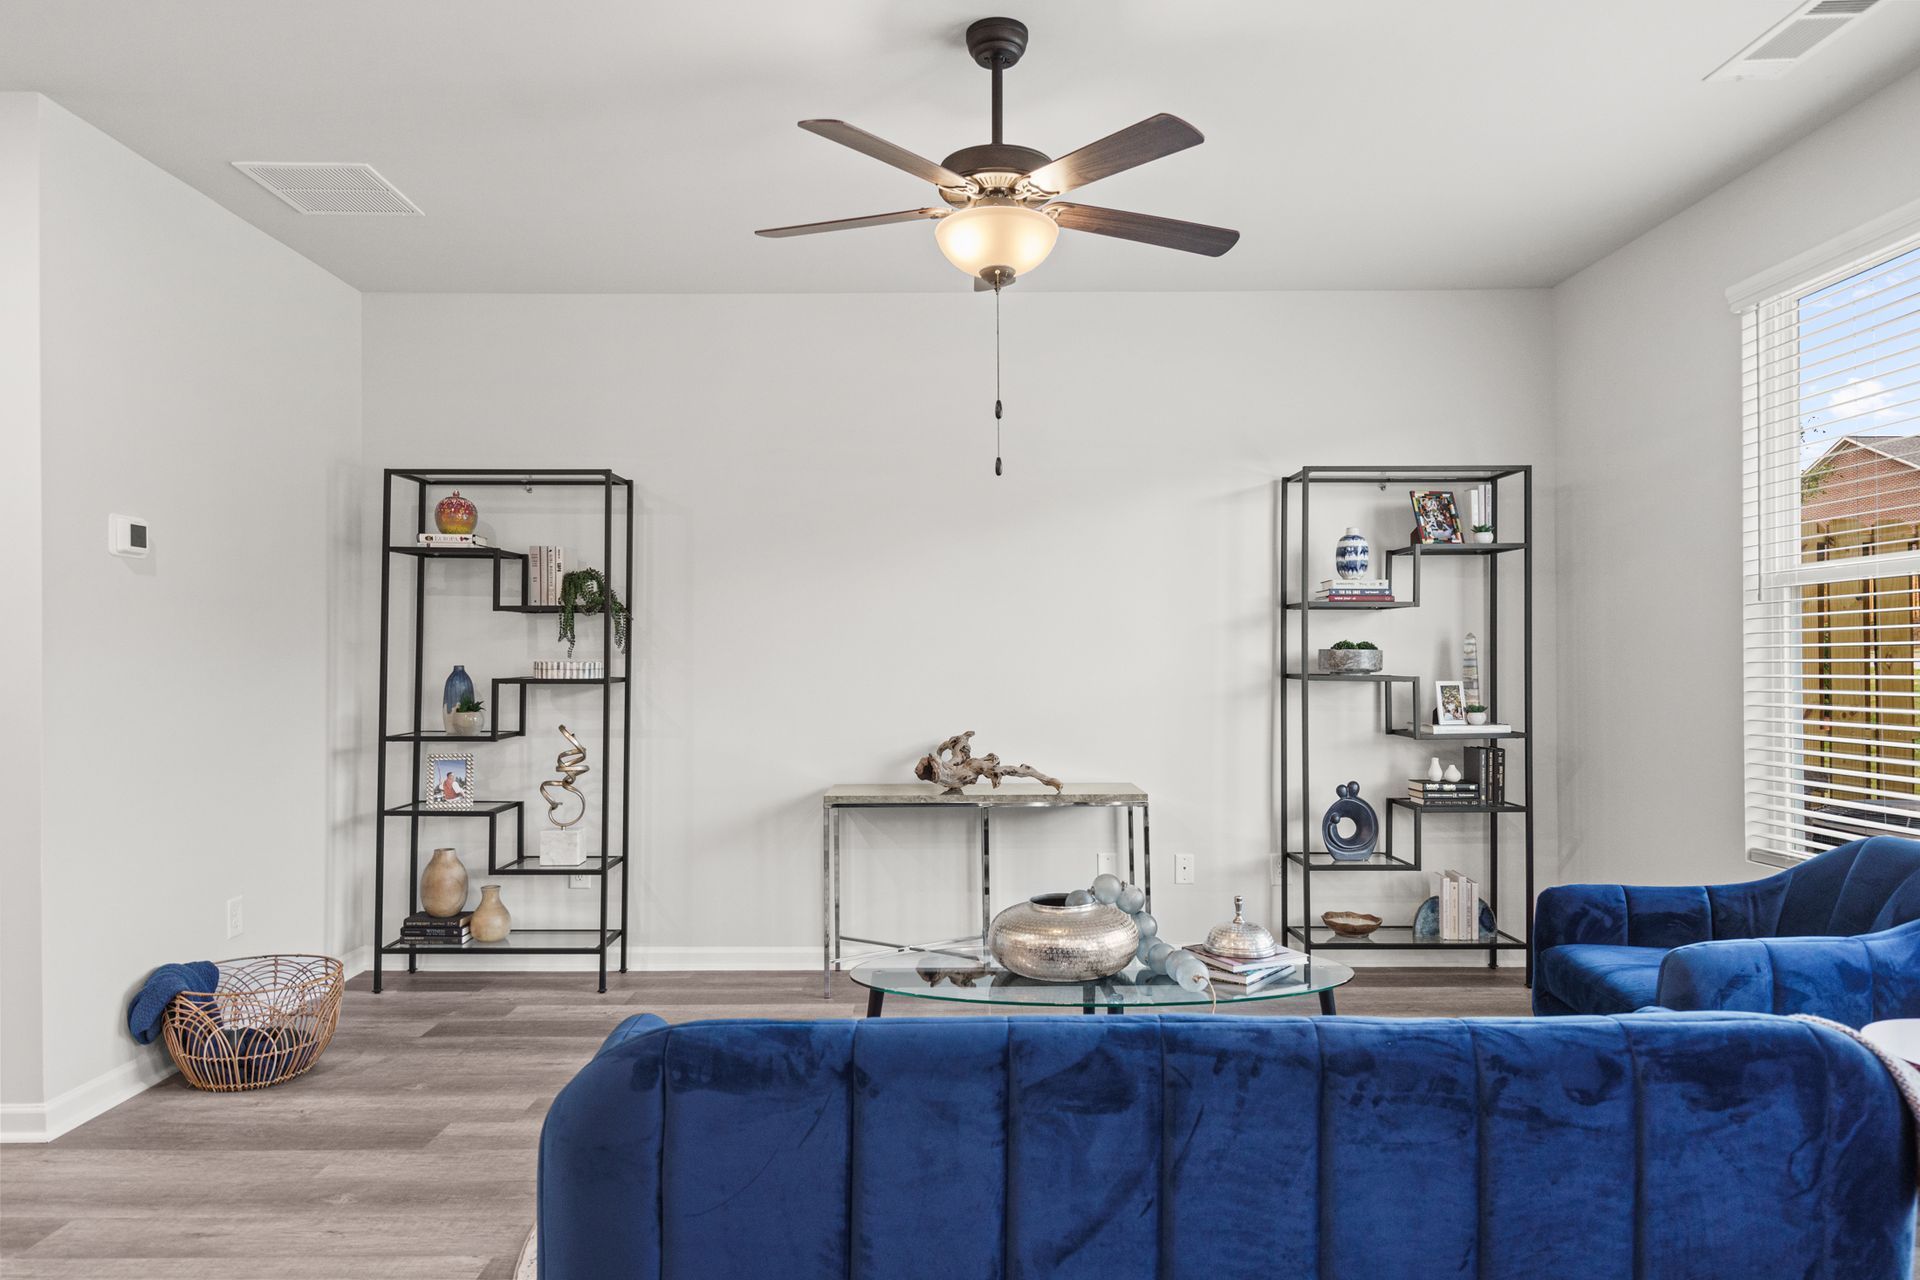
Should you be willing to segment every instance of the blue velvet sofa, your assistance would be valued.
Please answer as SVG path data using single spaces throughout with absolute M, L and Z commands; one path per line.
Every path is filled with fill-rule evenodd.
M 1534 952 L 1533 1008 L 1537 1014 L 1615 1014 L 1652 1006 L 1674 1009 L 1816 1014 L 1857 1027 L 1885 1018 L 1920 1016 L 1920 842 L 1879 836 L 1842 845 L 1781 873 L 1752 882 L 1704 887 L 1560 886 L 1538 896 L 1532 933 Z
M 626 1022 L 553 1103 L 538 1154 L 541 1280 L 1311 1280 L 1473 1277 L 1477 1280 L 1889 1280 L 1910 1275 L 1916 1169 L 1913 1126 L 1887 1070 L 1859 1044 L 1825 1027 L 1753 1015 L 1660 1013 L 1624 1017 L 1461 1021 L 1275 1017 L 957 1018 L 667 1024 L 649 1015 Z

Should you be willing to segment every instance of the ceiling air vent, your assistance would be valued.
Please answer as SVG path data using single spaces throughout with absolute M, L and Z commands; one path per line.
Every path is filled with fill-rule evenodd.
M 1707 76 L 1706 80 L 1768 79 L 1781 77 L 1813 51 L 1821 47 L 1883 0 L 1808 0 Z
M 363 215 L 424 216 L 422 211 L 367 164 L 349 163 L 233 162 L 235 167 L 303 215 Z

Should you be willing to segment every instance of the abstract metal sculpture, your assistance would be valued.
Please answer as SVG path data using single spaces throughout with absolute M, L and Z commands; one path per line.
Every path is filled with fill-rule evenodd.
M 586 799 L 574 785 L 575 779 L 591 771 L 585 763 L 587 751 L 563 723 L 557 729 L 570 745 L 559 753 L 556 760 L 556 767 L 561 776 L 541 783 L 538 790 L 549 807 L 548 821 L 554 826 L 563 829 L 573 826 L 583 818 L 587 808 Z M 573 818 L 565 822 L 560 821 L 554 816 L 566 802 L 568 796 L 580 802 L 580 810 Z M 566 793 L 557 798 L 551 789 Z

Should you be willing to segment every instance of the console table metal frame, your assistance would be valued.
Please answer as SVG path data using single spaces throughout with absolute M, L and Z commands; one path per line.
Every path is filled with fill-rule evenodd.
M 836 785 L 822 795 L 823 917 L 823 999 L 832 999 L 831 976 L 842 961 L 842 943 L 855 942 L 885 950 L 901 950 L 913 945 L 843 934 L 840 924 L 841 878 L 839 814 L 846 809 L 908 809 L 971 808 L 977 812 L 981 878 L 981 927 L 978 940 L 984 947 L 992 916 L 990 810 L 998 808 L 1125 808 L 1127 881 L 1140 884 L 1151 906 L 1150 810 L 1147 793 L 1131 784 L 1069 784 L 1058 794 L 1043 786 L 1030 790 L 1028 784 L 1006 784 L 997 790 L 981 784 L 957 794 L 946 794 L 932 783 Z M 968 941 L 974 935 L 964 935 L 935 946 Z

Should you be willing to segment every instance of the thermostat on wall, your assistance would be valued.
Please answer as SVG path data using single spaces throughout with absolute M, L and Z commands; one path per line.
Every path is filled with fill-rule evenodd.
M 149 526 L 142 517 L 114 514 L 109 516 L 109 550 L 111 554 L 129 557 L 146 557 L 149 553 Z

